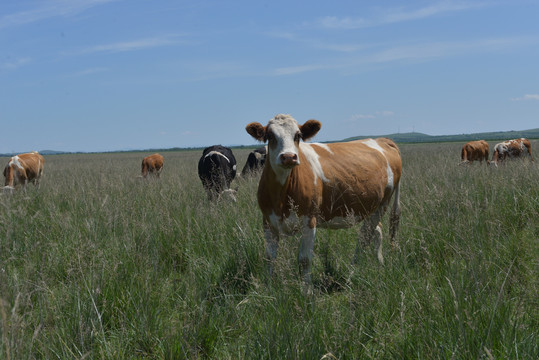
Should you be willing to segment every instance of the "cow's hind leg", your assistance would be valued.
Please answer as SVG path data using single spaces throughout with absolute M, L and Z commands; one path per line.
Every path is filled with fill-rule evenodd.
M 360 257 L 360 253 L 363 247 L 370 243 L 372 241 L 374 241 L 374 246 L 377 257 L 380 263 L 383 264 L 382 241 L 382 233 L 380 220 L 383 214 L 383 210 L 379 210 L 372 214 L 371 216 L 364 220 L 364 222 L 361 228 L 357 246 L 356 248 L 355 261 L 358 262 Z

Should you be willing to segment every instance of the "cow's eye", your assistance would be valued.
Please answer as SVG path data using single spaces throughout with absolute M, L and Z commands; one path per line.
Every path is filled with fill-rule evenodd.
M 295 134 L 294 139 L 295 142 L 299 142 L 301 138 L 301 134 L 299 132 Z
M 267 136 L 267 141 L 269 142 L 273 142 L 275 140 L 275 136 L 272 132 L 268 132 L 266 136 Z

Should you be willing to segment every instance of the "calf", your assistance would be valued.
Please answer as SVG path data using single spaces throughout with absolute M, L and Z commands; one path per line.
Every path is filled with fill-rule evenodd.
M 518 139 L 508 140 L 504 142 L 496 144 L 491 162 L 492 163 L 497 166 L 497 162 L 503 162 L 507 158 L 514 158 L 523 157 L 529 155 L 532 162 L 533 158 L 531 152 L 531 144 L 529 140 L 525 138 Z
M 148 174 L 152 174 L 159 178 L 164 164 L 164 159 L 162 155 L 157 153 L 152 155 L 148 156 L 143 159 L 141 169 L 142 177 L 147 178 Z
M 489 146 L 487 142 L 483 140 L 477 141 L 471 141 L 467 143 L 462 147 L 461 156 L 461 164 L 471 163 L 476 160 L 480 160 L 481 164 L 484 159 L 489 164 L 488 156 L 489 158 Z
M 39 187 L 39 182 L 42 175 L 45 161 L 42 155 L 35 151 L 28 153 L 20 154 L 12 157 L 6 166 L 3 173 L 5 178 L 5 188 L 11 190 L 20 185 L 24 187 L 28 182 L 32 182 L 35 186 Z
M 400 150 L 392 140 L 384 138 L 325 144 L 301 142 L 312 138 L 321 129 L 321 122 L 310 119 L 301 126 L 289 115 L 280 114 L 271 119 L 266 126 L 256 122 L 248 124 L 246 130 L 254 138 L 268 143 L 268 154 L 258 187 L 258 202 L 262 213 L 266 244 L 266 256 L 269 261 L 269 270 L 271 274 L 281 236 L 298 230 L 302 233 L 298 259 L 303 282 L 310 283 L 310 271 L 313 254 L 314 241 L 317 227 L 346 228 L 365 219 L 356 251 L 358 257 L 361 242 L 374 240 L 378 260 L 383 264 L 381 219 L 394 196 L 390 220 L 390 237 L 394 239 L 400 218 L 399 191 L 401 172 Z
M 202 182 L 203 186 L 207 193 L 210 200 L 216 200 L 224 192 L 231 193 L 230 184 L 236 175 L 236 160 L 230 148 L 219 145 L 216 145 L 205 148 L 198 164 L 198 171 L 199 177 Z
M 247 160 L 241 172 L 242 176 L 246 176 L 247 175 L 252 174 L 263 168 L 265 162 L 267 150 L 266 147 L 261 147 L 254 150 L 249 153 Z

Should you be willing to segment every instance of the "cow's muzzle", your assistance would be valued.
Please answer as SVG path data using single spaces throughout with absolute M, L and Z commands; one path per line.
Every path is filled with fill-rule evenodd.
M 280 155 L 280 161 L 282 166 L 289 168 L 293 167 L 299 164 L 299 162 L 297 154 L 291 153 L 284 153 Z

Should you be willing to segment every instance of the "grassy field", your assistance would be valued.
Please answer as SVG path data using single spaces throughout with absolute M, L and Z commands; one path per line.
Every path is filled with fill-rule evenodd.
M 458 166 L 461 143 L 401 145 L 404 171 L 401 192 L 402 214 L 397 246 L 384 242 L 385 266 L 379 266 L 372 246 L 367 246 L 358 264 L 352 263 L 359 227 L 340 231 L 318 230 L 313 270 L 314 295 L 304 295 L 298 274 L 297 256 L 298 238 L 290 237 L 281 244 L 273 278 L 267 280 L 260 212 L 256 203 L 257 179 L 236 179 L 232 186 L 238 188 L 238 203 L 208 203 L 195 170 L 201 151 L 164 152 L 165 166 L 160 181 L 137 180 L 143 153 L 58 155 L 46 157 L 45 174 L 39 191 L 32 186 L 11 196 L 0 195 L 0 359 L 120 359 L 124 358 L 303 359 L 412 359 L 539 359 L 539 155 L 535 163 L 516 160 L 496 169 L 478 165 Z M 235 152 L 240 170 L 247 156 L 247 149 Z M 388 218 L 383 219 L 386 239 Z M 539 142 L 534 141 L 531 148 L 539 149 Z M 7 158 L 0 158 L 1 167 L 7 163 Z

